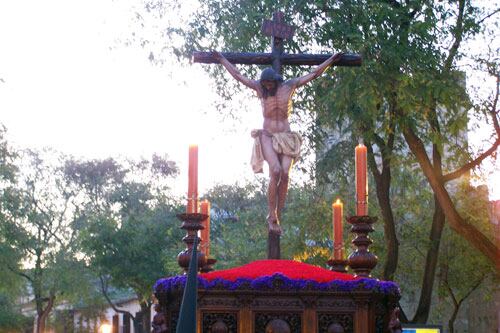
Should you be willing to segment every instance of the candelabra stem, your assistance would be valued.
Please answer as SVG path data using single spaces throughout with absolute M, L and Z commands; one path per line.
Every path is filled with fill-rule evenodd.
M 356 249 L 348 258 L 348 264 L 355 273 L 356 276 L 361 277 L 371 278 L 370 274 L 372 270 L 376 265 L 378 261 L 377 256 L 372 253 L 368 249 L 372 242 L 368 234 L 374 231 L 372 224 L 376 222 L 376 219 L 369 216 L 353 216 L 346 219 L 352 226 L 350 231 L 356 235 L 352 242 L 355 245 Z
M 204 227 L 201 222 L 208 218 L 208 215 L 204 214 L 196 213 L 185 213 L 177 215 L 177 216 L 182 222 L 181 228 L 186 230 L 186 236 L 182 240 L 186 245 L 186 249 L 180 252 L 177 257 L 179 266 L 180 266 L 186 274 L 188 270 L 194 243 L 196 236 L 197 238 L 198 231 L 204 229 Z M 204 267 L 207 262 L 206 254 L 202 251 L 198 251 L 198 267 Z

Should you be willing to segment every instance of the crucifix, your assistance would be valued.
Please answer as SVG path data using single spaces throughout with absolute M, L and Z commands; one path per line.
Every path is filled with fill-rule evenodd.
M 193 61 L 200 63 L 221 63 L 235 79 L 255 91 L 261 102 L 264 118 L 263 129 L 251 131 L 255 140 L 252 158 L 252 167 L 255 172 L 262 172 L 263 161 L 268 162 L 270 178 L 268 192 L 268 259 L 280 259 L 280 237 L 282 230 L 280 225 L 281 213 L 284 207 L 288 186 L 288 175 L 293 162 L 300 154 L 300 147 L 302 140 L 299 134 L 291 131 L 288 119 L 291 109 L 291 98 L 294 93 L 295 89 L 309 82 L 319 76 L 331 65 L 342 66 L 361 66 L 361 57 L 356 54 L 338 53 L 334 55 L 330 54 L 290 54 L 284 53 L 284 40 L 289 39 L 293 36 L 295 28 L 284 23 L 284 14 L 280 12 L 275 12 L 272 20 L 264 20 L 261 31 L 266 35 L 271 37 L 271 53 L 201 52 L 193 52 Z M 284 81 L 281 75 L 283 65 L 318 65 L 311 73 Z M 259 80 L 252 80 L 243 76 L 233 64 L 244 64 L 271 65 L 272 67 L 264 69 Z

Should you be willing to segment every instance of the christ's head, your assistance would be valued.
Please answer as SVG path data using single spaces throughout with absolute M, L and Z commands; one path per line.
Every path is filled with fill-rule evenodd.
M 265 99 L 269 96 L 274 96 L 280 83 L 283 81 L 282 76 L 277 73 L 276 72 L 273 68 L 270 67 L 265 69 L 261 72 L 260 83 L 263 89 L 263 94 Z

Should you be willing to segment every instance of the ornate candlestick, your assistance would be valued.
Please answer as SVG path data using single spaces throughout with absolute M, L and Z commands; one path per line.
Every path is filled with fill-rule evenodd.
M 202 230 L 204 227 L 201 222 L 206 219 L 208 215 L 197 213 L 184 213 L 182 214 L 178 214 L 177 216 L 182 222 L 181 228 L 187 231 L 186 236 L 182 239 L 186 244 L 187 248 L 178 254 L 177 258 L 179 266 L 183 268 L 186 274 L 187 273 L 190 261 L 193 246 L 196 235 L 197 237 L 198 230 Z M 207 265 L 207 260 L 205 255 L 202 251 L 198 251 L 198 267 L 203 267 Z
M 347 221 L 352 225 L 351 230 L 352 233 L 356 234 L 356 238 L 351 242 L 358 248 L 348 257 L 348 264 L 354 271 L 356 276 L 371 278 L 370 272 L 376 265 L 378 261 L 377 256 L 370 252 L 368 248 L 372 241 L 368 235 L 370 233 L 374 231 L 372 224 L 376 222 L 376 218 L 364 215 L 366 216 L 355 216 L 349 217 Z

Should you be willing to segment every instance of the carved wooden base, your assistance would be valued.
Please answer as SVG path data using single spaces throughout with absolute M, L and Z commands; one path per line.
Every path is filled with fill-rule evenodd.
M 198 316 L 200 320 L 198 324 L 198 332 L 205 333 L 226 333 L 230 332 L 253 333 L 273 332 L 308 333 L 391 333 L 389 329 L 390 316 L 393 312 L 392 304 L 397 303 L 397 295 L 383 295 L 364 290 L 346 292 L 312 291 L 262 291 L 256 292 L 221 290 L 199 290 L 198 297 Z M 155 333 L 182 333 L 175 331 L 182 295 L 181 291 L 170 293 L 168 299 L 164 297 L 159 298 L 163 311 L 163 316 L 156 317 Z M 169 331 L 164 331 L 167 326 Z
M 356 251 L 351 254 L 348 259 L 348 264 L 352 270 L 354 270 L 356 276 L 370 278 L 371 271 L 376 265 L 378 261 L 377 256 L 370 252 L 368 248 L 372 241 L 368 235 L 370 233 L 374 231 L 372 224 L 376 222 L 376 219 L 369 216 L 353 216 L 348 218 L 348 223 L 352 224 L 351 232 L 357 235 L 352 242 L 356 247 Z
M 347 269 L 348 261 L 344 259 L 332 259 L 334 258 L 327 260 L 327 265 L 330 266 L 330 270 L 333 271 L 343 273 L 347 273 L 348 271 Z
M 182 239 L 186 244 L 187 248 L 180 252 L 177 257 L 178 262 L 179 266 L 183 268 L 186 273 L 187 273 L 191 257 L 192 250 L 195 239 L 197 237 L 198 231 L 204 229 L 204 227 L 201 222 L 208 218 L 208 215 L 197 213 L 185 213 L 177 215 L 177 216 L 182 222 L 181 228 L 187 231 L 186 236 Z M 203 267 L 207 264 L 207 260 L 205 255 L 201 250 L 198 253 L 198 267 Z

